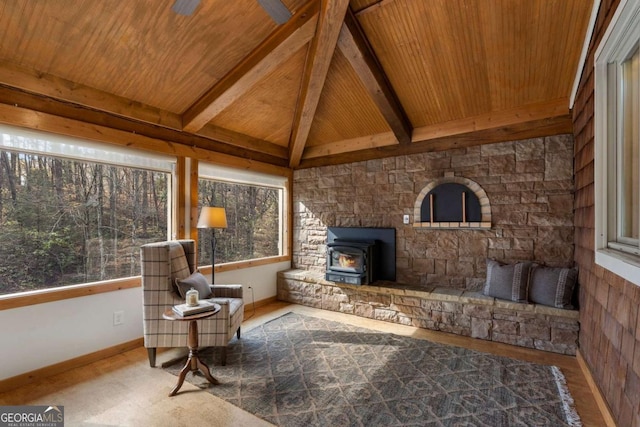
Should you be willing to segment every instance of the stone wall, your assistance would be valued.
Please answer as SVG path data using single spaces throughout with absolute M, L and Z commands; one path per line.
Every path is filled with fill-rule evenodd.
M 478 292 L 432 287 L 428 289 L 392 284 L 388 286 L 361 286 L 338 284 L 324 280 L 322 273 L 299 270 L 278 272 L 278 300 L 385 321 L 525 347 L 571 355 L 576 354 L 579 329 L 578 312 L 537 305 L 504 301 L 485 296 Z
M 581 314 L 580 352 L 589 366 L 594 378 L 619 426 L 640 426 L 640 288 L 596 264 L 594 260 L 595 229 L 594 186 L 594 99 L 593 64 L 594 52 L 607 28 L 608 24 L 615 12 L 619 1 L 602 1 L 594 30 L 594 35 L 573 110 L 575 141 L 576 195 L 575 218 L 576 231 L 575 238 L 576 244 L 575 259 L 579 270 Z
M 293 193 L 294 197 L 293 264 L 295 268 L 321 272 L 325 270 L 326 232 L 328 226 L 357 227 L 392 227 L 396 229 L 397 282 L 426 287 L 433 285 L 477 291 L 485 280 L 487 257 L 509 262 L 531 260 L 553 266 L 573 266 L 573 139 L 570 134 L 550 137 L 491 144 L 442 152 L 425 153 L 339 165 L 298 170 L 294 172 Z M 403 214 L 410 215 L 413 224 L 414 204 L 422 189 L 433 180 L 442 178 L 446 172 L 478 182 L 490 199 L 493 227 L 489 230 L 434 230 L 417 228 L 402 223 Z

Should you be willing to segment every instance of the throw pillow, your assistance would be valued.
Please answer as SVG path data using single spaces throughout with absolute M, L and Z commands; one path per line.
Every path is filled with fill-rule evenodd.
M 568 268 L 554 268 L 550 267 L 536 266 L 532 271 L 529 295 L 529 299 L 531 302 L 558 308 L 573 309 L 572 298 L 578 274 L 576 269 Z
M 196 271 L 188 277 L 184 279 L 176 279 L 176 285 L 178 289 L 180 295 L 184 300 L 186 297 L 186 292 L 193 288 L 198 291 L 199 295 L 199 299 L 207 299 L 213 296 L 211 289 L 208 283 L 206 278 L 200 273 Z
M 491 259 L 487 259 L 487 276 L 483 291 L 485 295 L 507 300 L 518 302 L 527 302 L 527 286 L 528 286 L 531 263 L 527 262 L 522 262 L 514 264 L 503 264 Z

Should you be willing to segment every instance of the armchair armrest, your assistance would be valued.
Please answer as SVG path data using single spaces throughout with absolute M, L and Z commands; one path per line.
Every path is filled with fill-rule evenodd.
M 210 285 L 215 298 L 243 298 L 243 289 L 242 285 L 236 284 L 230 284 L 226 285 Z

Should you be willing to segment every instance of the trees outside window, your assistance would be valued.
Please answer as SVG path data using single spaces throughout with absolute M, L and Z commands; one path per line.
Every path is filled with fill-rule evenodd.
M 142 244 L 167 238 L 171 173 L 104 164 L 27 152 L 0 150 L 0 242 L 0 294 L 6 294 L 134 276 L 140 274 L 139 249 Z
M 225 263 L 281 255 L 281 228 L 280 207 L 283 189 L 219 181 L 201 178 L 198 183 L 198 211 L 203 206 L 216 206 L 225 208 L 227 217 L 227 228 L 215 230 L 216 236 L 216 250 L 215 259 L 216 263 Z M 198 229 L 198 265 L 211 265 L 211 230 L 205 229 Z

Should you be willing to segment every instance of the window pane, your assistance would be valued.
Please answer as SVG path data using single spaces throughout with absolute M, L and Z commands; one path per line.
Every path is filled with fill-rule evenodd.
M 640 75 L 638 50 L 636 50 L 632 57 L 623 63 L 623 85 L 622 96 L 623 108 L 622 121 L 623 131 L 620 163 L 621 163 L 620 177 L 621 181 L 620 190 L 620 237 L 635 240 L 636 246 L 639 233 L 640 209 L 640 179 L 639 170 L 640 148 L 640 135 L 639 131 L 640 117 L 639 101 L 640 97 Z
M 0 239 L 3 243 L 0 247 L 0 294 L 63 286 L 139 275 L 139 248 L 142 243 L 167 239 L 167 207 L 171 174 L 132 168 L 91 163 L 50 156 L 0 150 Z
M 215 264 L 280 255 L 280 197 L 281 189 L 223 182 L 206 179 L 199 179 L 199 208 L 203 206 L 217 206 L 226 208 L 227 229 L 215 229 Z M 198 265 L 211 265 L 211 229 L 198 229 Z

